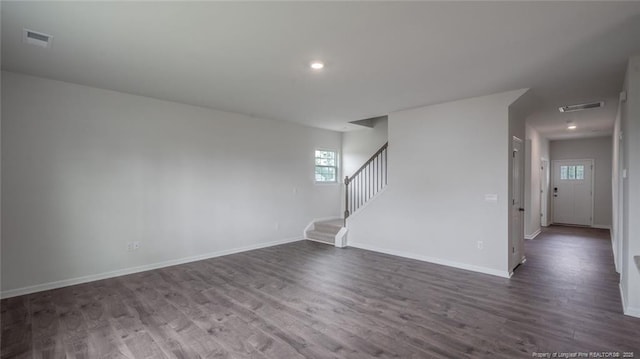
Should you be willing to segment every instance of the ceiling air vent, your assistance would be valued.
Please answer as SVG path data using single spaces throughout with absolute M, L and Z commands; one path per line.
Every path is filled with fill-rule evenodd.
M 29 44 L 46 48 L 50 48 L 53 38 L 53 36 L 46 34 L 26 29 L 23 29 L 23 42 Z
M 599 101 L 601 102 L 597 102 L 581 104 L 565 106 L 559 108 L 559 111 L 564 113 L 565 112 L 572 112 L 590 109 L 599 108 L 604 106 L 604 101 Z

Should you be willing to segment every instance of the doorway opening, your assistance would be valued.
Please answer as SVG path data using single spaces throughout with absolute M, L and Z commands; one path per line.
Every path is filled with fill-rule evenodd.
M 512 163 L 511 184 L 512 188 L 510 213 L 511 217 L 511 226 L 509 256 L 509 266 L 511 274 L 517 266 L 525 261 L 524 252 L 524 142 L 519 138 L 514 136 L 512 139 Z
M 549 163 L 547 159 L 542 158 L 540 161 L 540 222 L 542 227 L 546 227 L 549 226 L 548 209 L 548 200 L 549 196 L 548 194 L 550 178 Z

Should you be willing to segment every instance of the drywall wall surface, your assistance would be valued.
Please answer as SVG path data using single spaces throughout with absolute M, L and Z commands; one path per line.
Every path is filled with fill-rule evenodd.
M 349 245 L 415 258 L 502 276 L 508 275 L 508 261 L 506 249 L 508 245 L 508 154 L 510 150 L 508 108 L 525 90 L 518 90 L 392 113 L 389 117 L 388 189 L 362 209 L 348 218 Z M 496 201 L 490 200 L 495 195 Z
M 625 313 L 633 316 L 640 317 L 640 265 L 636 259 L 640 254 L 640 207 L 640 55 L 630 58 L 627 70 L 624 89 L 627 95 L 627 100 L 622 103 L 621 108 L 622 156 L 622 171 L 623 210 L 622 219 L 623 225 L 621 286 Z
M 530 126 L 526 126 L 526 137 L 528 145 L 527 158 L 525 177 L 526 182 L 525 187 L 525 202 L 526 206 L 525 217 L 525 237 L 531 238 L 540 232 L 542 224 L 541 221 L 541 195 L 548 196 L 548 188 L 541 188 L 542 176 L 541 170 L 542 160 L 546 160 L 549 164 L 549 141 L 541 136 L 537 130 Z
M 2 287 L 2 254 L 1 256 L 2 250 L 2 226 L 1 205 L 0 207 L 0 292 Z M 1 162 L 2 155 L 1 151 L 2 145 L 1 146 L 2 130 L 2 106 L 0 100 L 0 188 L 2 187 L 2 183 Z M 1 34 L 1 30 L 2 26 L 0 25 L 0 69 L 2 65 L 2 53 L 1 48 L 2 50 L 1 41 L 2 37 Z M 2 17 L 1 12 L 2 3 L 0 1 L 0 23 Z M 0 85 L 2 82 L 2 73 L 0 70 Z M 2 344 L 2 335 L 0 335 L 0 348 L 2 347 L 1 342 Z M 0 86 L 0 99 L 2 98 L 1 85 Z M 0 192 L 0 204 L 2 201 L 1 190 Z M 0 319 L 0 328 L 3 328 L 2 324 Z
M 619 184 L 619 188 L 620 194 L 618 199 L 622 202 L 619 204 L 620 216 L 619 222 L 620 228 L 620 236 L 621 240 L 620 247 L 620 279 L 621 299 L 623 307 L 626 313 L 626 304 L 629 300 L 629 280 L 630 274 L 633 269 L 632 262 L 629 261 L 630 256 L 629 239 L 629 228 L 628 223 L 629 217 L 628 213 L 629 199 L 627 191 L 628 187 L 628 173 L 625 173 L 628 167 L 628 155 L 625 153 L 627 149 L 626 141 L 629 137 L 622 132 L 628 125 L 629 120 L 628 115 L 629 102 L 632 101 L 628 96 L 630 76 L 630 66 L 628 66 L 625 75 L 622 92 L 627 93 L 627 101 L 621 101 L 620 106 L 620 123 L 619 154 L 620 158 L 619 163 L 619 176 L 622 178 Z
M 2 275 L 3 294 L 19 293 L 22 288 L 44 288 L 51 283 L 66 283 L 75 278 L 95 278 L 107 273 L 121 273 L 128 268 L 140 268 L 192 258 L 301 238 L 302 231 L 312 218 L 340 215 L 340 185 L 314 185 L 314 148 L 319 147 L 340 149 L 342 134 L 281 121 L 272 121 L 40 78 L 4 72 L 2 94 L 2 218 L 3 222 Z M 127 252 L 127 243 L 140 241 L 139 250 Z
M 593 138 L 550 141 L 550 152 L 551 160 L 594 159 L 594 202 L 593 225 L 597 227 L 604 227 L 608 228 L 612 222 L 612 186 L 611 182 L 612 164 L 612 143 L 611 136 Z
M 374 120 L 373 128 L 364 127 L 360 130 L 356 130 L 343 133 L 342 146 L 342 151 L 343 177 L 352 175 L 383 145 L 388 141 L 388 118 L 381 117 Z
M 621 183 L 622 179 L 621 172 L 621 153 L 620 149 L 621 145 L 621 127 L 622 105 L 619 101 L 614 124 L 614 128 L 612 138 L 612 219 L 611 232 L 612 248 L 614 256 L 614 261 L 617 273 L 621 273 L 621 255 L 622 233 L 621 229 L 622 207 L 622 198 Z

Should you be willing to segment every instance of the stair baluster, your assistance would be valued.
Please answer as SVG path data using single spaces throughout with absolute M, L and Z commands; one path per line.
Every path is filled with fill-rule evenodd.
M 345 204 L 344 219 L 345 227 L 347 218 L 361 207 L 387 185 L 387 155 L 388 141 L 351 176 L 345 176 Z

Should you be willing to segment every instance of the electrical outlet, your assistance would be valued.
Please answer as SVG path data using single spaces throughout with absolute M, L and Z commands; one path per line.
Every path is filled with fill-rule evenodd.
M 481 250 L 483 249 L 483 241 L 477 241 L 477 248 Z
M 127 242 L 127 251 L 130 252 L 138 250 L 140 247 L 140 242 L 138 241 L 134 241 L 130 242 Z

